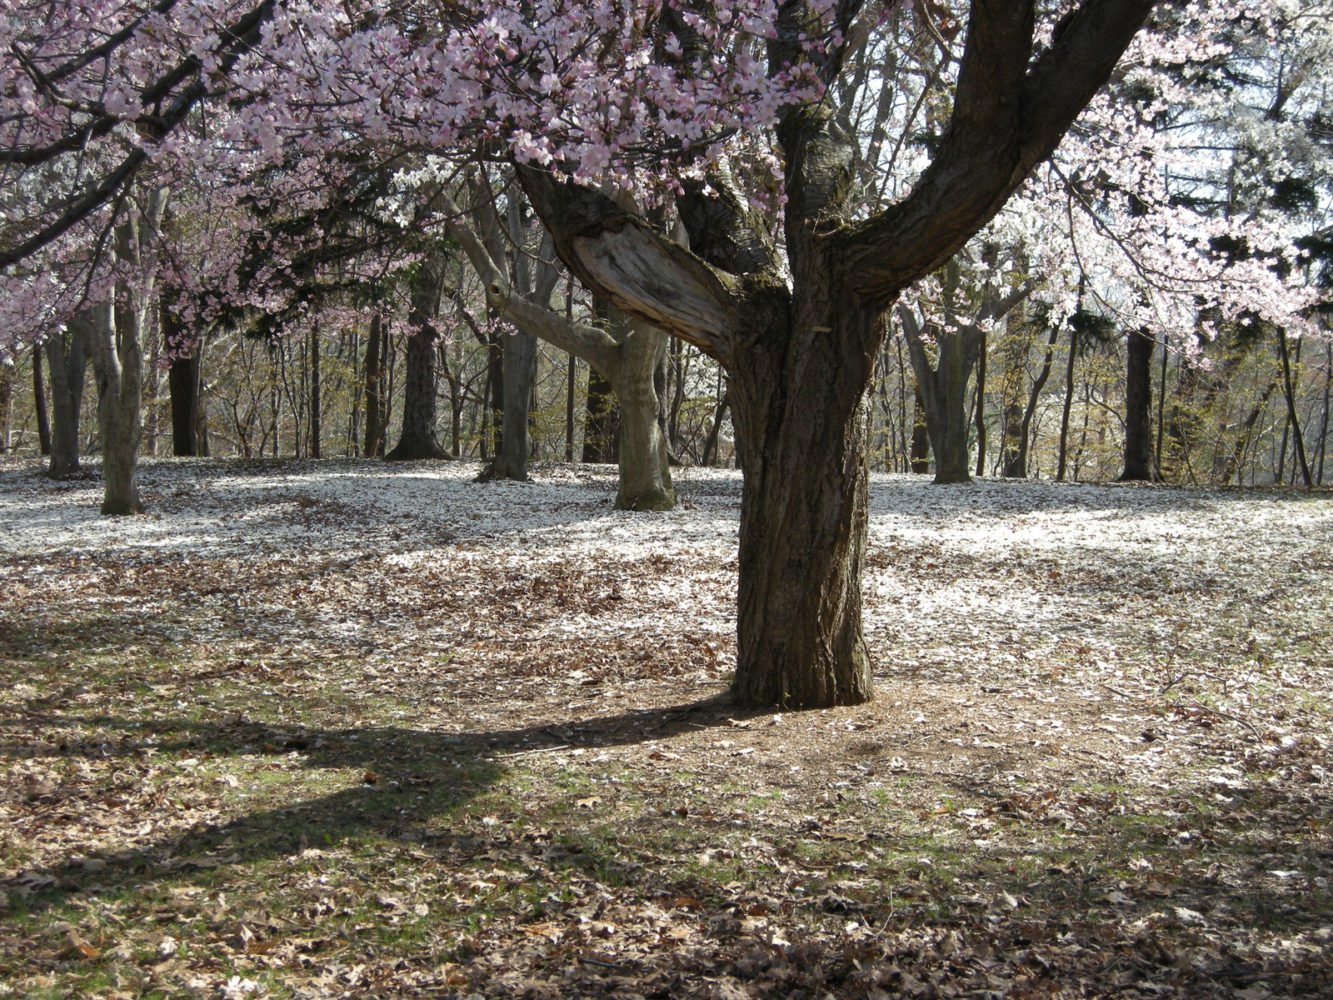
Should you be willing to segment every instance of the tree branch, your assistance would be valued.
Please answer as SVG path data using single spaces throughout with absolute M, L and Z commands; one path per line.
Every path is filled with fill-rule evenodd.
M 629 314 L 697 346 L 725 364 L 729 359 L 736 312 L 742 305 L 735 280 L 654 231 L 644 220 L 626 211 L 608 197 L 531 166 L 518 165 L 518 173 L 528 197 L 553 238 L 557 255 L 590 290 Z
M 445 192 L 437 197 L 447 215 L 446 228 L 461 245 L 470 263 L 482 281 L 489 306 L 525 331 L 579 357 L 614 382 L 618 374 L 619 344 L 604 329 L 586 324 L 575 323 L 515 293 L 503 268 L 496 262 L 480 236 L 467 220 L 458 204 Z
M 1104 82 L 1157 0 L 1087 0 L 1061 25 L 1050 48 L 1028 67 L 1032 48 L 1033 4 L 1001 0 L 974 0 L 956 96 L 955 111 L 937 155 L 906 199 L 839 235 L 840 250 L 849 268 L 847 291 L 870 302 L 887 305 L 903 288 L 939 267 L 999 210 L 1036 164 L 1050 155 L 1080 110 Z

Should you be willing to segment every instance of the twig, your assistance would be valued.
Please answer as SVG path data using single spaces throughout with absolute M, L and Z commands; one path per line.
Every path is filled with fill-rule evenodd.
M 552 753 L 571 749 L 570 745 L 559 745 L 550 747 L 541 747 L 493 756 L 489 759 L 497 760 L 510 759 L 524 756 L 548 753 Z
M 585 964 L 616 971 L 621 972 L 629 972 L 628 968 L 621 964 L 608 962 L 583 956 L 578 956 L 578 960 L 581 964 Z
M 1171 688 L 1189 676 L 1189 671 L 1184 671 L 1167 682 L 1161 689 L 1159 693 L 1164 694 L 1170 691 Z
M 1241 724 L 1248 728 L 1256 738 L 1262 738 L 1262 735 L 1256 726 L 1244 718 L 1197 703 L 1189 706 L 1185 706 L 1187 710 L 1203 712 Z

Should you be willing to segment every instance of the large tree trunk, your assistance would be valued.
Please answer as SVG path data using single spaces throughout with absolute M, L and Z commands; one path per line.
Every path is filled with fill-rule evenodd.
M 79 427 L 83 392 L 88 361 L 88 325 L 86 317 L 80 316 L 69 322 L 64 330 L 51 335 L 45 342 L 51 385 L 51 437 L 47 475 L 54 479 L 63 479 L 81 473 L 79 454 Z
M 875 351 L 865 351 L 864 343 L 877 344 L 878 315 L 826 298 L 834 284 L 816 279 L 800 285 L 786 352 L 758 352 L 731 372 L 730 398 L 745 479 L 741 515 L 736 696 L 744 703 L 804 707 L 860 703 L 872 697 L 871 662 L 862 631 L 860 578 L 868 518 L 868 444 L 866 420 Z
M 1119 481 L 1152 481 L 1151 386 L 1151 362 L 1155 344 L 1153 336 L 1145 331 L 1135 329 L 1129 332 L 1127 347 L 1126 409 L 1124 455 L 1124 468 Z
M 384 457 L 389 461 L 444 459 L 451 457 L 437 440 L 435 427 L 437 406 L 438 332 L 435 323 L 445 276 L 445 259 L 433 254 L 423 259 L 412 281 L 410 296 L 409 322 L 414 330 L 407 341 L 402 426 L 398 444 Z

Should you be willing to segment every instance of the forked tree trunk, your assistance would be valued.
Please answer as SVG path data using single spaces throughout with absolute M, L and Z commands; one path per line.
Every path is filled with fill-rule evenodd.
M 668 241 L 618 203 L 528 166 L 519 170 L 530 199 L 552 233 L 561 258 L 593 291 L 631 313 L 702 347 L 726 367 L 745 480 L 741 522 L 736 697 L 745 704 L 808 708 L 865 702 L 872 694 L 870 661 L 861 626 L 860 570 L 867 529 L 869 388 L 884 330 L 882 318 L 904 288 L 943 266 L 1000 208 L 1035 165 L 1048 157 L 1070 123 L 1105 79 L 1152 7 L 1152 0 L 1091 0 L 1076 7 L 1044 50 L 1034 52 L 1035 5 L 1007 0 L 973 0 L 950 123 L 931 162 L 904 200 L 862 222 L 850 221 L 856 151 L 827 106 L 802 104 L 784 108 L 776 134 L 784 157 L 785 239 L 779 252 L 721 164 L 707 179 L 714 198 L 680 200 L 690 250 Z M 769 55 L 773 68 L 798 62 L 794 39 L 819 19 L 811 3 L 780 3 Z M 841 68 L 837 51 L 819 70 L 832 80 Z
M 922 325 L 909 310 L 899 309 L 898 313 L 909 348 L 909 354 L 918 389 L 936 469 L 934 484 L 941 485 L 969 482 L 969 409 L 967 405 L 967 385 L 978 355 L 981 339 L 980 330 L 972 325 L 947 331 L 936 324 Z M 931 335 L 937 351 L 935 366 L 931 365 L 924 338 L 927 333 Z
M 862 629 L 860 580 L 868 520 L 868 457 L 867 414 L 880 315 L 845 302 L 833 305 L 826 296 L 837 284 L 815 281 L 804 286 L 806 301 L 796 300 L 786 352 L 757 352 L 731 372 L 731 404 L 745 476 L 741 513 L 737 666 L 733 690 L 742 703 L 805 707 L 854 704 L 869 700 L 873 693 L 871 663 Z

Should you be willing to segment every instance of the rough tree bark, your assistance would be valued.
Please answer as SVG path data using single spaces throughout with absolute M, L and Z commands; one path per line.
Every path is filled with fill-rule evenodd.
M 803 707 L 859 703 L 872 696 L 871 665 L 861 626 L 860 570 L 866 534 L 868 478 L 867 397 L 888 311 L 906 286 L 939 268 L 1000 208 L 1036 163 L 1048 156 L 1074 117 L 1104 80 L 1153 5 L 1149 0 L 1086 0 L 1067 19 L 1048 47 L 1034 55 L 1034 4 L 1000 0 L 973 0 L 949 128 L 910 195 L 869 219 L 853 221 L 851 192 L 855 147 L 825 107 L 805 104 L 784 110 L 778 131 L 787 193 L 785 270 L 763 227 L 724 177 L 709 177 L 716 198 L 687 193 L 680 203 L 692 250 L 681 248 L 607 198 L 532 167 L 519 171 L 530 199 L 553 235 L 559 256 L 588 287 L 631 314 L 698 345 L 727 368 L 745 480 L 742 506 L 737 669 L 732 689 L 743 703 Z M 783 39 L 797 37 L 813 16 L 804 2 L 781 4 L 777 39 L 769 47 L 775 66 L 801 58 Z M 839 71 L 836 51 L 823 68 L 831 76 Z M 852 2 L 836 8 L 851 17 L 861 5 Z

